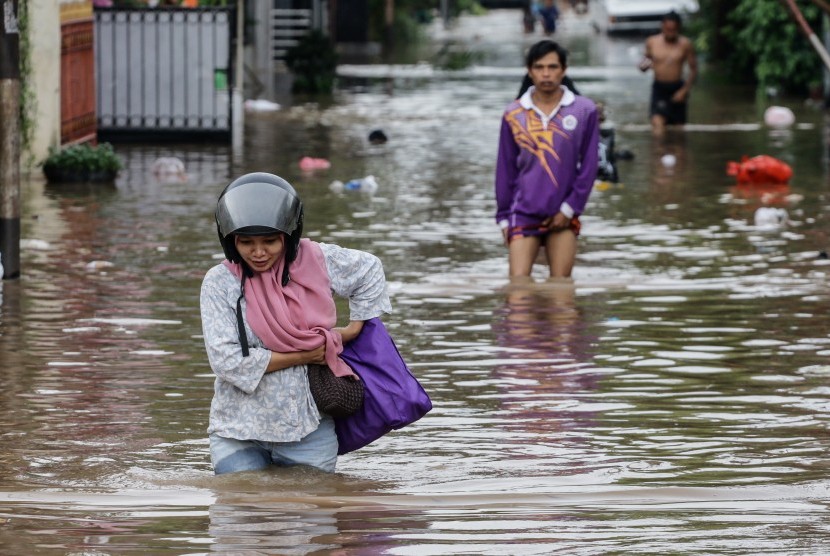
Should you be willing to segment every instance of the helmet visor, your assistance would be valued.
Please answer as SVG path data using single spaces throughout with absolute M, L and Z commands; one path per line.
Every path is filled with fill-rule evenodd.
M 255 227 L 264 231 L 276 231 L 291 234 L 297 227 L 302 204 L 295 195 L 270 183 L 251 182 L 240 185 L 227 191 L 218 202 L 215 216 L 222 237 L 245 228 Z

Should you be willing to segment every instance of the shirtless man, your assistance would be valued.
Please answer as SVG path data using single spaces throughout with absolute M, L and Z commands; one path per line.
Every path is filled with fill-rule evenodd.
M 652 69 L 654 73 L 650 106 L 650 116 L 653 130 L 657 134 L 663 133 L 666 125 L 681 125 L 686 123 L 689 91 L 697 76 L 697 60 L 693 44 L 688 38 L 680 34 L 681 24 L 680 16 L 673 11 L 662 18 L 661 33 L 651 36 L 646 40 L 644 57 L 638 66 L 642 72 Z M 684 80 L 684 65 L 688 65 L 688 74 Z

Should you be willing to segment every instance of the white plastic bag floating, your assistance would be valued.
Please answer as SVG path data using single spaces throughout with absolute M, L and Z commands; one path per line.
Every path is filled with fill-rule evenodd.
M 188 178 L 185 167 L 184 162 L 180 159 L 176 157 L 160 157 L 154 161 L 151 167 L 151 171 L 158 182 L 165 183 L 182 183 L 186 182 Z
M 677 164 L 677 159 L 675 155 L 671 154 L 664 154 L 660 160 L 662 165 L 667 168 L 672 168 Z
M 754 217 L 755 227 L 772 229 L 784 226 L 788 221 L 788 214 L 786 210 L 782 208 L 766 207 L 761 207 L 756 210 Z

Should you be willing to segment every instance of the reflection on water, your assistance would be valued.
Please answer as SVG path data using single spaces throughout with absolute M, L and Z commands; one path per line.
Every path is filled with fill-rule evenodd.
M 204 554 L 258 553 L 277 554 L 533 554 L 572 553 L 598 554 L 629 551 L 633 544 L 646 553 L 674 553 L 680 545 L 688 553 L 822 553 L 821 537 L 825 534 L 826 488 L 811 484 L 785 490 L 771 487 L 701 488 L 614 488 L 598 492 L 586 485 L 569 485 L 552 494 L 491 492 L 484 496 L 471 495 L 397 496 L 323 496 L 317 495 L 277 496 L 249 491 L 210 499 L 198 493 L 184 493 L 177 499 L 150 491 L 130 501 L 130 495 L 110 496 L 102 509 L 102 498 L 87 494 L 68 501 L 66 496 L 47 496 L 41 502 L 28 501 L 15 505 L 14 529 L 26 532 L 26 542 L 10 534 L 8 525 L 0 533 L 5 552 L 14 553 L 120 553 L 139 552 Z M 129 508 L 130 502 L 157 504 L 155 512 Z M 476 485 L 484 493 L 489 485 Z M 0 500 L 0 509 L 9 504 Z
M 497 341 L 507 349 L 515 350 L 532 359 L 542 359 L 556 356 L 566 361 L 575 359 L 582 360 L 587 356 L 583 346 L 589 343 L 588 338 L 580 328 L 581 320 L 575 299 L 576 289 L 574 283 L 548 281 L 537 284 L 512 284 L 507 287 L 505 294 L 505 305 L 501 315 L 503 320 L 493 326 Z
M 0 311 L 0 541 L 5 553 L 189 553 L 597 554 L 626 552 L 677 553 L 818 553 L 826 544 L 830 345 L 827 247 L 826 126 L 819 116 L 799 109 L 799 124 L 784 137 L 764 130 L 752 95 L 728 94 L 706 111 L 697 105 L 715 94 L 702 85 L 694 94 L 689 129 L 654 138 L 646 121 L 649 80 L 624 70 L 579 83 L 582 90 L 605 103 L 618 126 L 617 141 L 635 156 L 619 163 L 622 181 L 596 189 L 585 214 L 573 287 L 544 283 L 544 267 L 535 268 L 536 285 L 507 284 L 507 255 L 493 219 L 492 181 L 500 111 L 513 98 L 519 80 L 510 71 L 408 78 L 397 78 L 344 82 L 329 104 L 297 103 L 286 110 L 249 118 L 242 150 L 219 146 L 117 146 L 128 166 L 113 187 L 53 187 L 34 179 L 24 184 L 22 277 L 3 284 Z M 383 258 L 396 311 L 386 320 L 404 357 L 431 395 L 435 408 L 426 418 L 342 459 L 333 477 L 301 469 L 216 478 L 211 473 L 205 432 L 213 380 L 204 355 L 198 311 L 199 281 L 220 253 L 212 213 L 217 194 L 233 175 L 252 170 L 276 171 L 295 183 L 305 202 L 309 237 L 371 251 Z M 794 167 L 794 179 L 785 189 L 739 188 L 725 172 L 726 161 L 763 153 L 784 159 Z M 457 31 L 494 56 L 493 67 L 520 63 L 523 41 L 497 12 L 476 28 Z M 186 164 L 187 180 L 171 184 L 155 179 L 150 167 L 161 156 L 176 156 Z M 781 229 L 758 229 L 752 218 L 761 205 L 786 208 L 790 222 Z M 374 194 L 331 191 L 329 183 L 372 174 L 380 185 Z M 296 163 L 304 156 L 329 158 L 332 169 L 303 173 Z M 380 126 L 391 139 L 379 149 L 367 144 L 368 132 Z M 585 63 L 609 65 L 583 37 Z M 563 26 L 562 41 L 574 35 L 576 27 Z M 613 56 L 627 57 L 627 42 Z

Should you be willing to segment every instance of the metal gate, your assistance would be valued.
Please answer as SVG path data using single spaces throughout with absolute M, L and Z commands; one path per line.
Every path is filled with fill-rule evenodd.
M 233 13 L 231 8 L 162 9 L 139 9 L 95 8 L 95 39 L 97 86 L 98 132 L 100 140 L 155 138 L 179 138 L 183 136 L 213 136 L 230 141 L 232 128 L 231 98 L 232 68 Z
M 274 0 L 270 13 L 270 48 L 272 59 L 279 66 L 283 61 L 288 50 L 296 44 L 313 29 L 327 30 L 327 16 L 326 3 L 321 0 Z

